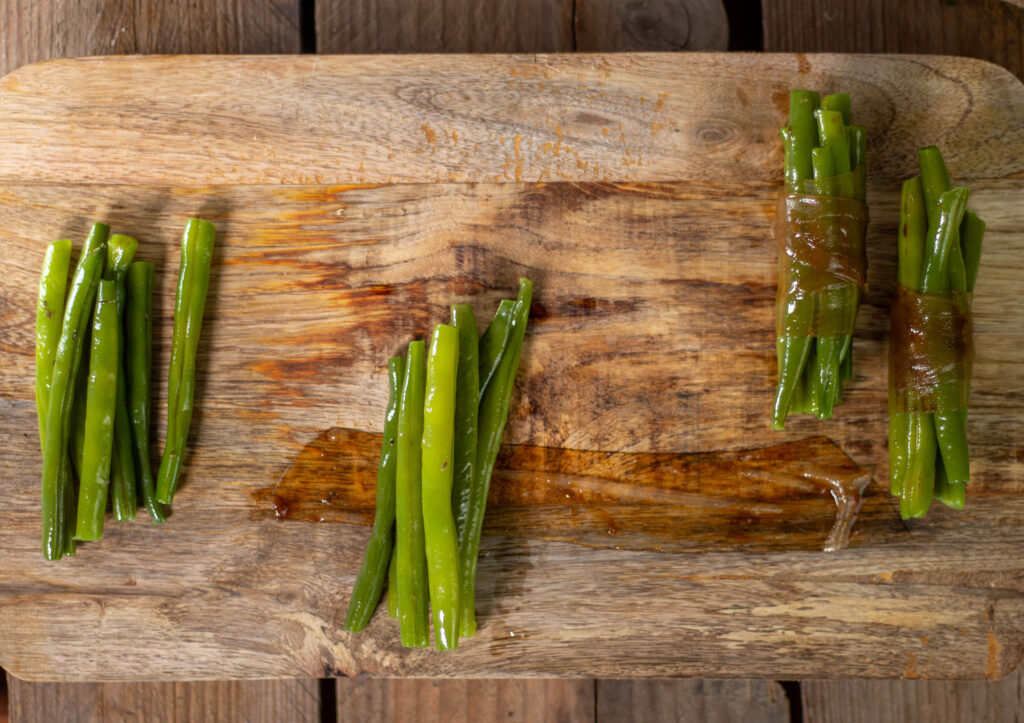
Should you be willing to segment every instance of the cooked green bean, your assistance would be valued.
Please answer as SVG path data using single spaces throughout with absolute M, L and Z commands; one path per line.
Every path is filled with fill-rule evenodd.
M 902 186 L 898 240 L 898 283 L 910 291 L 919 291 L 927 232 L 927 218 L 924 202 L 923 190 L 920 177 L 914 177 L 905 181 Z M 890 494 L 901 495 L 909 463 L 911 418 L 916 413 L 891 409 L 889 421 Z
M 477 448 L 479 397 L 479 342 L 474 314 L 468 304 L 459 304 L 452 307 L 452 324 L 458 331 L 459 338 L 458 361 L 458 375 L 455 404 L 455 434 L 453 450 L 454 470 L 452 493 L 452 505 L 457 534 L 460 540 L 463 536 L 470 503 Z
M 46 421 L 50 397 L 50 388 L 57 345 L 61 332 L 70 263 L 71 242 L 66 239 L 52 243 L 48 246 L 41 274 L 36 323 L 36 393 L 38 426 L 41 449 L 45 448 Z M 74 506 L 74 487 L 69 478 L 70 472 L 65 464 L 61 469 L 61 479 L 58 486 L 64 493 L 63 503 L 64 509 L 71 510 Z M 68 513 L 64 527 L 64 554 L 75 554 L 75 545 L 73 535 L 73 516 Z
M 820 95 L 814 91 L 793 90 L 790 95 L 788 124 L 780 131 L 783 141 L 786 190 L 790 193 L 803 193 L 803 182 L 814 177 L 813 157 L 818 135 L 815 114 L 820 105 Z M 783 430 L 794 395 L 800 387 L 804 411 L 810 412 L 812 407 L 816 408 L 817 382 L 802 378 L 814 352 L 813 336 L 778 334 L 776 343 L 778 364 L 777 388 L 773 403 L 772 428 Z M 789 313 L 796 319 L 807 320 L 813 318 L 815 311 L 815 299 L 813 293 L 788 299 Z M 793 268 L 794 280 L 799 283 L 803 275 L 802 267 Z
M 398 612 L 401 639 L 404 646 L 425 646 L 429 644 L 428 590 L 422 502 L 422 457 L 423 409 L 425 389 L 425 350 L 423 341 L 413 341 L 408 348 L 399 412 L 396 472 L 396 540 L 398 596 Z
M 117 396 L 115 408 L 114 437 L 110 472 L 112 507 L 115 520 L 122 521 L 134 519 L 137 509 L 135 468 L 134 464 L 128 408 L 125 367 L 123 360 L 123 354 L 119 354 L 116 381 Z M 125 277 L 138 245 L 133 237 L 115 233 L 108 242 L 107 270 L 105 278 L 115 281 L 116 297 L 116 307 L 119 327 L 123 329 L 126 302 Z M 91 432 L 88 424 L 86 435 Z M 125 346 L 121 345 L 122 353 Z
M 460 630 L 463 637 L 475 635 L 475 581 L 480 539 L 491 477 L 499 450 L 510 406 L 511 397 L 526 329 L 532 297 L 532 283 L 524 278 L 519 281 L 519 291 L 511 319 L 509 339 L 498 368 L 487 387 L 480 405 L 477 459 L 469 513 L 464 537 L 460 541 Z
M 116 281 L 103 279 L 99 284 L 93 319 L 88 370 L 88 380 L 86 402 L 86 422 L 87 432 L 80 477 L 75 537 L 80 540 L 99 540 L 102 535 L 112 457 L 120 355 L 120 339 L 116 299 Z
M 81 469 L 81 460 L 85 442 L 85 404 L 88 372 L 87 365 L 82 364 L 75 381 L 76 386 L 74 398 L 78 401 L 73 403 L 71 412 L 72 416 L 70 443 L 71 457 L 75 471 L 80 475 Z M 110 228 L 106 224 L 94 223 L 80 253 L 76 266 L 75 273 L 90 252 L 107 243 Z M 82 340 L 84 350 L 88 347 L 88 338 Z M 70 515 L 69 519 L 73 525 L 76 516 Z
M 502 300 L 491 322 L 480 339 L 478 347 L 479 363 L 478 383 L 479 387 L 479 397 L 481 401 L 491 380 L 499 367 L 503 353 L 507 348 L 508 340 L 511 329 L 511 322 L 516 302 L 512 300 Z
M 460 331 L 453 326 L 437 325 L 432 336 L 427 366 L 422 443 L 422 495 L 423 521 L 431 607 L 433 612 L 435 642 L 438 649 L 454 649 L 458 647 L 459 581 L 458 548 L 456 528 L 452 510 L 453 459 L 456 393 Z
M 164 504 L 171 504 L 177 486 L 186 449 L 193 408 L 198 344 L 209 283 L 215 233 L 214 225 L 201 219 L 190 219 L 183 234 L 181 263 L 175 305 L 174 326 L 168 387 L 168 417 L 166 441 L 157 480 L 157 499 Z
M 404 375 L 405 361 L 403 357 L 393 357 L 388 360 L 389 399 L 386 411 L 381 452 L 377 473 L 376 510 L 371 535 L 366 548 L 363 562 L 352 592 L 344 627 L 351 632 L 358 632 L 364 629 L 380 599 L 392 554 L 394 537 L 397 447 L 400 390 Z
M 67 508 L 72 498 L 68 491 L 71 481 L 70 473 L 66 468 L 69 463 L 68 449 L 71 421 L 71 409 L 75 394 L 75 380 L 79 370 L 83 343 L 88 329 L 93 305 L 106 254 L 104 244 L 91 251 L 77 268 L 71 283 L 63 316 L 61 332 L 55 355 L 46 425 L 46 438 L 44 443 L 41 488 L 42 539 L 44 556 L 50 560 L 59 559 L 69 546 L 66 540 L 72 512 Z
M 48 245 L 44 260 L 40 283 L 36 320 L 36 399 L 40 445 L 45 446 L 46 420 L 50 396 L 50 387 L 57 344 L 60 337 L 68 275 L 70 265 L 71 241 L 61 240 Z
M 154 264 L 146 262 L 132 262 L 129 267 L 125 278 L 126 302 L 125 306 L 123 368 L 125 372 L 133 457 L 139 496 L 147 510 L 152 523 L 163 523 L 166 518 L 162 506 L 157 500 L 150 459 L 149 438 L 151 411 L 150 373 L 151 369 L 152 343 L 151 305 L 154 276 Z

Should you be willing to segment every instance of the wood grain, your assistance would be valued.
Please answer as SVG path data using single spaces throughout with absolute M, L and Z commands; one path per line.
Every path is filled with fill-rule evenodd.
M 320 1 L 316 3 L 317 52 L 322 53 L 545 53 L 573 51 L 573 0 L 504 0 L 482 3 L 471 0 L 446 0 L 426 3 L 415 0 L 362 0 L 357 2 Z
M 11 715 L 12 723 L 49 723 L 53 721 L 73 721 L 77 723 L 114 723 L 124 721 L 145 721 L 155 723 L 203 723 L 207 721 L 243 721 L 254 723 L 275 723 L 282 721 L 297 723 L 317 723 L 321 720 L 318 682 L 314 680 L 269 680 L 206 682 L 120 683 L 28 683 L 9 675 Z
M 0 4 L 0 76 L 28 64 L 50 59 L 92 55 L 113 55 L 129 53 L 294 53 L 300 50 L 299 0 L 162 0 L 158 2 L 110 2 L 106 0 L 86 0 L 82 2 L 66 2 L 62 0 L 6 0 Z
M 791 719 L 789 702 L 783 689 L 777 682 L 760 680 L 743 681 L 693 680 L 610 680 L 597 681 L 597 710 L 596 723 L 733 723 L 740 720 L 746 723 L 788 723 Z
M 844 88 L 853 95 L 857 118 L 869 119 L 870 174 L 877 183 L 916 173 L 916 147 L 932 142 L 941 145 L 949 165 L 962 181 L 1024 173 L 1022 155 L 1007 151 L 1024 143 L 1024 91 L 1017 80 L 999 67 L 970 59 L 816 55 L 644 54 L 548 56 L 264 57 L 113 58 L 55 62 L 19 70 L 0 81 L 0 124 L 6 132 L 0 179 L 9 183 L 57 183 L 198 186 L 263 183 L 308 184 L 456 182 L 611 181 L 776 182 L 783 159 L 776 132 L 785 115 L 789 88 L 808 85 L 824 90 Z M 957 113 L 933 113 L 939 103 L 959 109 Z
M 773 52 L 846 52 L 951 54 L 983 59 L 999 64 L 1024 80 L 1024 4 L 1016 0 L 959 0 L 955 2 L 935 2 L 931 0 L 905 0 L 901 2 L 861 2 L 857 0 L 762 0 L 765 50 Z
M 926 720 L 936 723 L 973 723 L 978 720 L 993 723 L 1017 723 L 1024 708 L 1024 668 L 995 682 L 941 681 L 806 681 L 801 684 L 804 721 L 808 723 L 875 723 L 882 721 Z
M 720 0 L 577 0 L 575 19 L 576 50 L 587 52 L 727 50 L 729 26 L 724 7 Z
M 337 723 L 377 723 L 415 721 L 422 723 L 544 723 L 551 721 L 570 723 L 592 723 L 595 719 L 594 681 L 551 679 L 519 680 L 485 679 L 469 680 L 379 679 L 362 678 L 341 678 L 337 682 Z
M 0 468 L 5 504 L 0 513 L 0 545 L 9 555 L 0 577 L 0 627 L 6 630 L 0 662 L 23 677 L 131 679 L 143 668 L 152 678 L 352 674 L 438 676 L 904 675 L 977 677 L 1008 672 L 1020 661 L 1024 598 L 1013 552 L 1023 543 L 1019 444 L 1024 377 L 1015 353 L 1024 343 L 1020 311 L 1005 301 L 1021 274 L 1020 180 L 975 182 L 973 199 L 991 229 L 975 304 L 979 340 L 971 420 L 976 479 L 968 510 L 958 515 L 939 508 L 896 542 L 842 553 L 721 551 L 689 556 L 584 548 L 562 543 L 487 538 L 479 575 L 480 633 L 452 656 L 399 648 L 393 622 L 378 617 L 360 637 L 341 632 L 340 624 L 367 531 L 356 526 L 250 520 L 253 492 L 272 487 L 301 447 L 331 425 L 378 431 L 383 414 L 384 360 L 412 337 L 424 334 L 454 300 L 492 309 L 523 273 L 535 279 L 537 305 L 506 441 L 588 450 L 685 451 L 741 449 L 814 436 L 820 425 L 802 419 L 781 435 L 765 426 L 774 375 L 771 328 L 775 251 L 767 236 L 775 187 L 762 184 L 435 184 L 345 188 L 264 186 L 166 189 L 124 186 L 3 186 L 0 195 L 5 287 L 0 301 L 2 337 Z M 35 478 L 38 467 L 31 396 L 31 295 L 46 238 L 82 235 L 89 219 L 102 219 L 141 238 L 140 257 L 157 263 L 157 358 L 166 366 L 176 238 L 185 217 L 194 212 L 213 219 L 222 233 L 201 356 L 200 399 L 187 475 L 168 526 L 112 525 L 105 540 L 57 566 L 39 564 Z M 884 326 L 892 275 L 896 187 L 872 185 L 871 285 L 859 326 L 857 379 L 828 434 L 846 453 L 884 478 Z M 125 649 L 125 637 L 151 643 Z

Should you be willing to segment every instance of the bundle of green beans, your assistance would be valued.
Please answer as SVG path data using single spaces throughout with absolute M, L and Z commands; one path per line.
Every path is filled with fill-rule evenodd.
M 842 383 L 852 378 L 852 336 L 849 332 L 835 333 L 837 329 L 851 329 L 859 307 L 860 289 L 856 283 L 833 284 L 823 289 L 809 290 L 811 270 L 795 264 L 788 279 L 780 276 L 777 334 L 778 379 L 772 414 L 772 428 L 783 429 L 789 412 L 813 414 L 820 419 L 831 418 L 834 406 L 842 400 Z M 781 131 L 785 153 L 785 192 L 789 194 L 852 199 L 863 203 L 866 196 L 866 133 L 863 127 L 850 124 L 851 104 L 848 94 L 831 94 L 822 98 L 814 91 L 795 90 L 791 92 L 788 124 Z M 826 224 L 835 219 L 821 219 Z
M 154 265 L 133 260 L 138 244 L 132 237 L 111 233 L 107 225 L 98 223 L 93 226 L 68 282 L 72 242 L 63 239 L 48 245 L 40 281 L 36 325 L 36 401 L 43 458 L 41 492 L 43 553 L 50 561 L 75 552 L 75 540 L 100 540 L 109 500 L 116 521 L 134 519 L 139 497 L 154 523 L 164 522 L 166 514 L 157 498 L 149 457 L 150 371 L 152 356 L 151 308 Z M 182 313 L 176 306 L 175 329 L 179 327 L 179 315 L 188 317 L 182 333 L 186 373 L 194 374 L 194 351 L 202 315 L 201 301 L 196 314 Z M 194 227 L 204 228 L 212 247 L 213 228 L 205 221 L 190 220 L 186 235 Z M 203 300 L 210 273 L 207 253 L 205 276 L 201 279 Z M 184 444 L 179 431 L 172 448 L 176 453 Z M 190 269 L 194 265 L 195 251 L 188 251 Z
M 366 626 L 379 601 L 387 578 L 389 615 L 399 619 L 401 641 L 406 646 L 428 646 L 431 606 L 437 648 L 456 649 L 459 638 L 475 634 L 475 580 L 480 538 L 490 482 L 508 414 L 532 297 L 532 283 L 520 278 L 517 299 L 502 301 L 490 325 L 479 338 L 472 309 L 463 303 L 452 307 L 451 325 L 437 325 L 427 354 L 423 341 L 411 342 L 406 358 L 394 357 L 388 361 L 389 395 L 377 481 L 376 517 L 346 616 L 345 629 L 357 633 Z
M 969 459 L 966 432 L 967 400 L 970 382 L 969 293 L 973 291 L 978 271 L 985 223 L 966 206 L 970 191 L 965 187 L 952 188 L 940 150 L 933 146 L 918 151 L 920 174 L 902 183 L 898 251 L 898 299 L 906 297 L 924 311 L 905 324 L 897 318 L 898 307 L 894 306 L 890 353 L 889 444 L 891 493 L 899 497 L 902 518 L 923 517 L 934 498 L 954 509 L 963 509 L 969 474 Z M 916 344 L 923 352 L 912 360 L 900 358 L 908 352 L 903 345 Z M 948 338 L 929 338 L 937 331 Z M 941 319 L 952 311 L 948 324 Z

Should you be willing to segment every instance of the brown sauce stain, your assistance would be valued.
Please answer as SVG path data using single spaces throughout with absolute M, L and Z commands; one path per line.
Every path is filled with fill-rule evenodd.
M 874 544 L 906 534 L 893 509 L 874 486 L 865 492 L 871 477 L 825 437 L 815 438 L 741 452 L 696 454 L 599 452 L 528 446 L 504 446 L 500 452 L 490 491 L 483 533 L 495 536 L 564 542 L 590 547 L 667 552 L 689 552 L 725 548 L 759 550 L 838 550 L 850 544 Z M 253 518 L 371 525 L 375 506 L 376 472 L 381 442 L 379 434 L 332 427 L 305 447 L 273 488 L 253 491 Z

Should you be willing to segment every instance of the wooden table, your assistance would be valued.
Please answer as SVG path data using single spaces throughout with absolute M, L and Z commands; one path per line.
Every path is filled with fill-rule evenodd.
M 902 719 L 905 711 L 935 709 L 947 720 L 1003 720 L 1022 703 L 1013 678 L 997 684 L 959 683 L 844 682 L 789 684 L 723 681 L 414 681 L 338 680 L 336 686 L 308 682 L 30 685 L 11 680 L 12 710 L 16 720 L 95 717 L 112 719 L 127 708 L 194 718 L 246 717 L 259 710 L 266 719 L 317 720 L 321 706 L 336 708 L 339 720 L 369 720 L 375 712 L 401 719 L 416 710 L 425 721 L 444 695 L 467 701 L 466 720 L 496 719 L 498 712 L 530 721 L 556 710 L 572 720 L 671 720 L 683 710 L 701 709 L 705 720 L 786 720 L 791 706 L 803 707 L 804 720 L 836 720 L 856 702 L 867 720 Z M 381 2 L 371 12 L 331 2 L 251 2 L 235 21 L 228 1 L 122 4 L 82 2 L 71 17 L 45 3 L 9 0 L 0 5 L 3 71 L 35 60 L 92 53 L 129 52 L 262 52 L 535 51 L 722 48 L 724 16 L 715 2 L 693 3 L 684 23 L 677 4 L 652 2 L 628 8 L 594 0 L 556 2 L 543 23 L 536 22 L 538 2 L 507 0 L 484 14 L 458 2 L 445 13 L 425 12 L 408 1 Z M 1021 48 L 1021 11 L 1016 3 L 967 2 L 939 10 L 922 0 L 909 17 L 872 16 L 851 0 L 814 4 L 764 0 L 766 50 L 869 50 L 961 53 L 994 59 L 1020 74 L 1022 62 L 1007 49 Z M 864 17 L 887 32 L 848 35 L 834 19 L 837 15 L 854 21 Z M 749 37 L 750 18 L 744 26 L 737 3 L 725 3 L 734 16 L 733 37 Z M 960 33 L 934 30 L 960 26 Z

